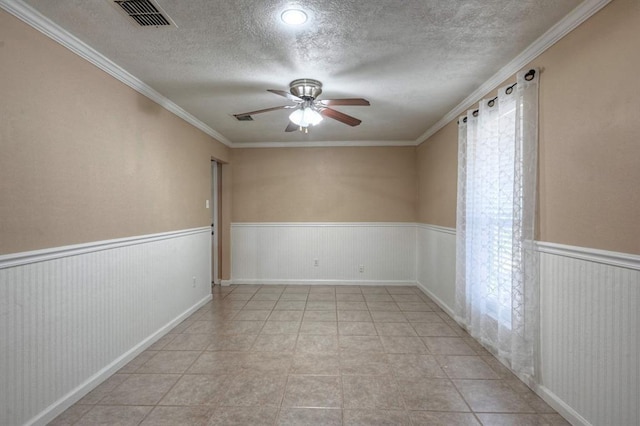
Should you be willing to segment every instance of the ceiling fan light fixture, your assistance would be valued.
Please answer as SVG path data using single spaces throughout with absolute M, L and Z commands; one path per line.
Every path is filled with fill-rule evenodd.
M 304 24 L 308 18 L 307 14 L 301 9 L 288 9 L 283 11 L 281 15 L 281 19 L 285 24 L 296 26 Z
M 334 106 L 370 106 L 369 100 L 361 98 L 330 99 L 316 100 L 322 92 L 322 83 L 317 80 L 305 78 L 291 81 L 288 92 L 283 90 L 267 89 L 267 91 L 287 99 L 296 104 L 278 106 L 233 115 L 238 119 L 261 113 L 285 109 L 294 109 L 289 116 L 289 123 L 285 129 L 287 133 L 298 130 L 308 133 L 310 126 L 318 125 L 326 117 L 335 120 L 352 127 L 360 125 L 362 121 L 332 108 Z
M 303 120 L 308 123 L 314 126 L 320 123 L 323 119 L 322 115 L 320 113 L 315 110 L 311 108 L 305 108 L 303 111 Z
M 323 119 L 322 115 L 318 112 L 312 108 L 306 107 L 307 108 L 296 109 L 289 117 L 290 121 L 299 126 L 302 127 L 314 126 L 320 123 Z

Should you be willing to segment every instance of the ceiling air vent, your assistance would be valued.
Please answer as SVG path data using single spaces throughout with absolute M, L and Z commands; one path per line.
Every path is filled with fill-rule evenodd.
M 239 121 L 253 121 L 253 118 L 250 116 L 252 115 L 235 115 L 236 119 Z
M 124 13 L 135 21 L 138 25 L 146 27 L 152 26 L 154 27 L 175 25 L 159 6 L 150 0 L 115 0 L 114 3 L 119 6 Z

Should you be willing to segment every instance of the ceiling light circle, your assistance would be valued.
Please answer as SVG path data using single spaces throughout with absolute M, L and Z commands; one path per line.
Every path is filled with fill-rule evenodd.
M 308 17 L 306 13 L 302 10 L 298 9 L 288 9 L 283 11 L 281 15 L 281 20 L 285 23 L 289 25 L 302 25 L 307 21 Z

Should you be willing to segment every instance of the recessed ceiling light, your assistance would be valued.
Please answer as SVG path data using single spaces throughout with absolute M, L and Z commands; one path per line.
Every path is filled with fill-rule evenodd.
M 307 20 L 307 14 L 303 10 L 297 9 L 287 9 L 281 14 L 281 18 L 283 22 L 289 25 L 300 25 L 304 24 Z

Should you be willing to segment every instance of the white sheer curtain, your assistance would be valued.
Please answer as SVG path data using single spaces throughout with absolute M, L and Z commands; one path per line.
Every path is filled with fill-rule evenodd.
M 497 98 L 481 100 L 478 111 L 469 111 L 459 122 L 459 135 L 457 229 L 456 312 L 458 321 L 465 325 L 470 334 L 479 340 L 496 355 L 510 363 L 512 369 L 522 375 L 534 376 L 534 356 L 538 335 L 538 294 L 537 263 L 533 245 L 536 194 L 538 99 L 538 70 L 518 72 L 516 85 L 499 88 Z

